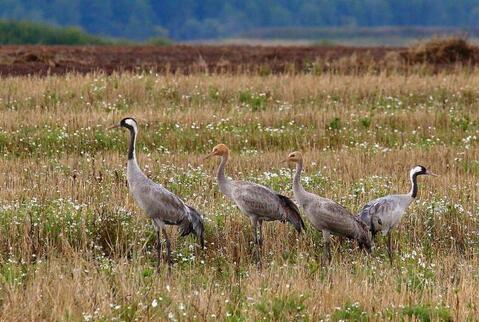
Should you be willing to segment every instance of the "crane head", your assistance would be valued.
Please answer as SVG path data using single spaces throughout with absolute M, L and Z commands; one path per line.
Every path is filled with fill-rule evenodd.
M 293 151 L 295 152 L 290 153 L 286 159 L 281 162 L 298 162 L 302 161 L 302 153 L 298 151 Z
M 410 174 L 411 178 L 414 175 L 425 175 L 438 176 L 438 175 L 433 173 L 425 167 L 421 165 L 416 165 L 411 169 Z
M 370 232 L 370 228 L 363 222 L 359 219 L 357 219 L 357 223 L 359 224 L 359 231 L 358 238 L 357 238 L 360 248 L 364 249 L 366 252 L 370 254 L 374 245 L 372 237 L 372 235 Z
M 123 119 L 122 119 L 119 124 L 115 124 L 115 125 L 109 127 L 108 129 L 114 129 L 119 127 L 123 127 L 133 131 L 137 132 L 138 128 L 136 120 L 130 117 L 128 117 Z
M 206 159 L 212 156 L 227 156 L 229 153 L 229 148 L 224 144 L 217 144 L 212 150 L 205 158 Z
M 369 229 L 373 237 L 377 233 L 381 231 L 383 227 L 381 218 L 378 215 L 374 214 L 371 217 L 371 221 Z

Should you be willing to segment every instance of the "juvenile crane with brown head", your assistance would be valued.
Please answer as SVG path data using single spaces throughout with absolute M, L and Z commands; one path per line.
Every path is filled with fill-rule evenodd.
M 257 258 L 259 261 L 259 253 L 258 248 L 261 247 L 263 241 L 262 230 L 262 225 L 263 221 L 278 221 L 291 223 L 299 233 L 305 228 L 299 210 L 292 200 L 262 185 L 250 182 L 231 180 L 225 176 L 225 167 L 229 158 L 229 150 L 227 146 L 223 144 L 219 144 L 214 147 L 210 154 L 206 155 L 205 159 L 214 156 L 220 157 L 221 161 L 217 171 L 217 179 L 220 191 L 229 198 L 232 199 L 242 212 L 249 216 L 253 230 L 253 235 L 257 251 Z
M 367 226 L 357 218 L 352 215 L 347 209 L 332 200 L 317 195 L 306 191 L 302 186 L 300 177 L 303 167 L 303 158 L 301 153 L 296 151 L 289 154 L 287 158 L 283 162 L 292 162 L 296 164 L 296 170 L 293 181 L 293 190 L 295 198 L 300 205 L 315 228 L 322 231 L 324 240 L 324 255 L 329 263 L 331 261 L 330 242 L 331 234 L 346 237 L 352 239 L 357 240 L 361 248 L 365 249 L 367 252 L 371 252 L 371 238 Z

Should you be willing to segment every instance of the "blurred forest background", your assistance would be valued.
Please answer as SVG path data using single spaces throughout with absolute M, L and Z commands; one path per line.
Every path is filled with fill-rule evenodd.
M 416 37 L 427 36 L 433 34 L 463 31 L 473 35 L 479 27 L 479 0 L 334 0 L 164 0 L 160 1 L 142 0 L 0 0 L 0 19 L 7 21 L 20 21 L 39 22 L 64 27 L 76 26 L 70 32 L 84 31 L 97 36 L 142 41 L 154 38 L 167 38 L 178 41 L 238 38 L 276 38 L 280 37 L 325 39 L 355 36 L 352 30 L 361 32 L 366 36 L 377 36 L 377 33 Z

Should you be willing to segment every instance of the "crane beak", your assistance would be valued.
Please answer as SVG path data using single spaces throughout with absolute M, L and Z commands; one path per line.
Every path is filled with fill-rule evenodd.
M 284 159 L 280 161 L 280 163 L 284 163 L 289 162 L 289 159 Z
M 117 124 L 115 125 L 113 125 L 107 128 L 107 130 L 111 130 L 119 127 L 121 126 Z
M 214 152 L 211 152 L 203 158 L 203 162 L 204 161 L 210 158 L 211 156 L 215 155 Z
M 437 177 L 440 175 L 430 172 L 429 170 L 425 173 L 428 175 L 434 176 Z

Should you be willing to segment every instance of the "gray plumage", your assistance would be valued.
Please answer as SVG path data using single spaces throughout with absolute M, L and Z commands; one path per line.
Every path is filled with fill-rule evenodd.
M 387 236 L 388 241 L 388 253 L 391 262 L 392 260 L 392 251 L 391 232 L 399 223 L 406 211 L 408 207 L 416 198 L 418 189 L 417 182 L 417 176 L 422 175 L 429 175 L 436 176 L 424 167 L 419 165 L 412 168 L 410 172 L 411 189 L 409 193 L 403 194 L 390 195 L 373 200 L 369 202 L 363 207 L 358 216 L 369 228 L 373 237 L 379 232 L 381 231 L 383 235 Z
M 392 229 L 399 223 L 407 208 L 411 204 L 414 199 L 410 194 L 400 194 L 398 195 L 390 195 L 380 198 L 372 200 L 363 207 L 359 215 L 359 217 L 369 228 L 374 235 L 381 231 L 383 235 L 387 235 L 391 229 Z
M 204 229 L 203 224 L 202 215 L 193 208 L 184 203 L 180 198 L 165 188 L 160 184 L 156 183 L 150 179 L 142 172 L 137 163 L 136 158 L 127 162 L 127 176 L 129 189 L 135 200 L 142 209 L 154 220 L 154 224 L 157 229 L 162 229 L 167 225 L 178 225 L 181 236 L 185 236 L 190 233 L 194 233 L 201 239 Z
M 202 215 L 192 207 L 187 205 L 177 196 L 168 190 L 160 184 L 154 182 L 145 175 L 140 168 L 137 162 L 135 150 L 136 138 L 138 131 L 138 127 L 136 121 L 131 118 L 127 118 L 120 121 L 120 126 L 127 128 L 130 132 L 130 138 L 127 168 L 127 177 L 129 190 L 135 200 L 138 204 L 147 214 L 151 218 L 157 234 L 158 265 L 161 258 L 161 250 L 160 231 L 162 232 L 166 240 L 168 262 L 171 264 L 171 248 L 165 227 L 168 225 L 177 225 L 181 236 L 185 236 L 191 233 L 195 234 L 199 240 L 201 247 L 204 248 L 204 227 Z
M 306 191 L 302 186 L 300 178 L 303 166 L 303 160 L 300 152 L 293 152 L 288 157 L 287 161 L 291 161 L 296 163 L 296 171 L 293 180 L 293 190 L 295 198 L 304 211 L 306 215 L 316 229 L 322 231 L 324 240 L 324 253 L 328 261 L 331 261 L 330 246 L 330 235 L 336 235 L 345 237 L 352 239 L 357 240 L 360 246 L 370 252 L 371 246 L 371 242 L 368 228 L 365 224 L 355 217 L 345 208 L 339 204 L 331 200 Z
M 279 194 L 264 186 L 254 183 L 242 181 L 222 180 L 220 174 L 218 181 L 221 190 L 225 190 L 223 186 L 227 185 L 230 193 L 226 195 L 232 199 L 243 212 L 253 218 L 252 220 L 269 221 L 279 220 L 283 222 L 287 221 L 292 224 L 299 233 L 304 229 L 304 224 L 300 216 L 298 207 L 287 197 Z
M 242 212 L 249 216 L 252 224 L 254 240 L 257 246 L 261 246 L 263 241 L 262 232 L 262 225 L 263 221 L 273 221 L 277 220 L 291 223 L 299 233 L 305 228 L 298 209 L 296 205 L 288 198 L 262 185 L 244 181 L 239 181 L 231 180 L 225 176 L 224 170 L 228 160 L 229 154 L 229 150 L 225 145 L 221 144 L 214 147 L 212 152 L 207 157 L 215 155 L 221 157 L 221 162 L 217 171 L 217 179 L 220 191 L 235 202 Z M 259 237 L 258 234 L 258 227 L 259 229 Z

